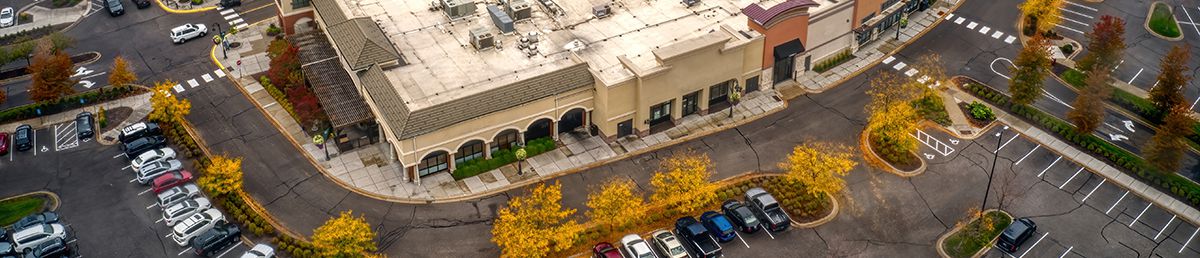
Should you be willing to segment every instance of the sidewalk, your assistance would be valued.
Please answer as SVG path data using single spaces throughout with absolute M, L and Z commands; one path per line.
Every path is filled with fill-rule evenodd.
M 51 26 L 76 22 L 84 17 L 91 9 L 90 1 L 81 1 L 80 3 L 72 7 L 54 9 L 50 9 L 39 6 L 33 6 L 22 12 L 32 15 L 32 21 L 28 23 L 19 23 L 13 26 L 4 28 L 0 28 L 0 36 L 17 33 L 25 30 L 29 30 L 47 26 Z
M 220 0 L 205 0 L 201 5 L 192 5 L 190 0 L 155 0 L 158 6 L 169 13 L 191 13 L 202 12 L 211 10 L 220 9 L 219 4 Z
M 7 132 L 15 131 L 16 127 L 22 124 L 26 124 L 30 125 L 34 128 L 40 128 L 56 124 L 73 121 L 78 113 L 84 111 L 90 112 L 94 114 L 97 113 L 99 106 L 109 110 L 120 107 L 129 107 L 133 109 L 133 113 L 127 119 L 110 131 L 101 133 L 96 139 L 103 144 L 111 144 L 112 140 L 104 140 L 107 138 L 115 139 L 119 129 L 135 122 L 144 120 L 151 111 L 150 100 L 151 93 L 147 92 L 142 94 L 128 97 L 112 101 L 105 102 L 73 110 L 66 111 L 51 115 L 19 121 L 0 125 L 0 131 Z

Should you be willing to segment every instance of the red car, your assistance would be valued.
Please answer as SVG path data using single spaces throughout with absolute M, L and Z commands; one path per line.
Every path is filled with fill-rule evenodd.
M 9 134 L 5 132 L 0 132 L 0 155 L 4 155 L 8 153 L 9 151 Z
M 606 242 L 602 242 L 595 245 L 592 250 L 593 257 L 600 258 L 622 258 L 620 251 L 615 248 L 611 243 Z
M 152 181 L 153 192 L 157 194 L 173 187 L 185 184 L 193 179 L 193 174 L 186 170 L 178 170 L 180 171 L 169 172 L 154 178 Z

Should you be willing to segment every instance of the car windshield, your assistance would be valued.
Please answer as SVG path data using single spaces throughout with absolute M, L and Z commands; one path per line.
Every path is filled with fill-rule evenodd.
M 43 231 L 48 234 L 53 232 L 53 228 L 52 227 L 50 224 L 43 224 Z
M 686 253 L 685 249 L 681 246 L 675 246 L 670 249 L 670 255 L 673 256 L 681 255 Z
M 740 217 L 744 218 L 744 221 L 746 225 L 753 225 L 757 224 L 757 218 L 752 214 L 748 208 L 742 207 L 744 208 L 737 209 L 736 211 Z

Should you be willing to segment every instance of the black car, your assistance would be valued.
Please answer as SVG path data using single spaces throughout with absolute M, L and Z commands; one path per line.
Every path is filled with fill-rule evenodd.
M 14 224 L 13 223 L 13 228 L 14 232 L 37 225 L 55 223 L 59 221 L 59 216 L 54 212 L 49 211 L 40 213 L 29 215 L 23 218 Z
M 1011 253 L 1017 251 L 1018 247 L 1032 236 L 1037 230 L 1036 224 L 1030 218 L 1021 218 L 1014 221 L 1002 232 L 997 241 L 996 246 L 1006 252 Z
M 33 138 L 32 132 L 33 133 L 32 127 L 26 124 L 23 124 L 17 127 L 13 137 L 14 141 L 15 148 L 19 151 L 26 151 L 33 148 L 32 140 Z
M 236 225 L 228 223 L 221 223 L 213 228 L 191 239 L 191 246 L 197 255 L 210 257 L 229 246 L 239 242 L 241 234 L 240 230 Z
M 134 124 L 122 128 L 121 132 L 118 136 L 119 141 L 123 143 L 130 143 L 130 142 L 146 136 L 163 135 L 157 123 L 152 122 L 142 122 Z
M 105 0 L 105 7 L 111 16 L 114 17 L 119 16 L 124 14 L 124 9 L 122 3 L 118 0 Z
M 81 139 L 90 138 L 94 136 L 94 127 L 93 118 L 91 113 L 86 111 L 78 114 L 76 118 L 76 125 L 78 138 Z
M 757 218 L 749 207 L 736 200 L 726 200 L 722 205 L 722 211 L 729 219 L 739 231 L 746 233 L 756 233 L 761 227 Z
M 39 245 L 25 254 L 24 258 L 39 258 L 62 257 L 67 257 L 70 253 L 69 246 L 60 238 L 54 238 Z
M 677 219 L 675 223 L 675 235 L 682 239 L 682 243 L 689 252 L 694 255 L 690 257 L 710 258 L 723 256 L 721 247 L 702 224 L 694 218 L 689 216 Z
M 151 1 L 147 0 L 133 0 L 138 9 L 143 9 L 147 8 L 151 6 Z
M 166 145 L 165 138 L 160 135 L 156 135 L 139 138 L 123 145 L 122 148 L 128 158 L 132 159 L 147 151 L 164 147 Z
M 224 8 L 229 8 L 242 5 L 240 0 L 221 0 L 219 3 L 220 6 Z

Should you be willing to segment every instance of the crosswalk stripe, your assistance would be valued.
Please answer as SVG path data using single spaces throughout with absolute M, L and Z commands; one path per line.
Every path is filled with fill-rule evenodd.
M 239 18 L 239 15 L 236 13 L 235 13 L 228 15 L 224 16 L 224 19 L 227 20 L 232 20 L 236 18 Z
M 957 24 L 963 24 L 961 23 L 965 21 L 965 18 L 961 17 L 958 18 L 953 22 Z
M 177 84 L 173 86 L 173 88 L 177 93 L 181 93 L 185 91 L 185 90 L 181 85 Z
M 213 77 L 206 73 L 201 76 L 202 78 L 206 83 L 209 82 L 213 81 Z
M 894 61 L 895 61 L 895 58 L 893 56 L 889 56 L 882 61 L 885 64 L 889 64 Z
M 231 25 L 235 25 L 240 23 L 244 23 L 244 19 L 238 18 L 238 19 L 230 21 L 229 24 Z
M 199 86 L 199 83 L 194 79 L 190 79 L 186 82 L 193 88 Z
M 985 27 L 981 28 L 979 32 L 986 35 L 987 33 L 991 31 L 991 28 L 984 26 Z
M 218 78 L 222 78 L 226 75 L 223 70 L 217 69 L 218 70 L 214 70 L 214 72 L 217 76 Z
M 908 65 L 903 62 L 898 62 L 893 68 L 898 71 L 906 67 Z
M 1012 44 L 1016 39 L 1016 37 L 1010 35 L 1003 41 L 1009 44 Z
M 904 73 L 907 77 L 911 77 L 918 73 L 919 71 L 914 68 L 910 69 Z
M 248 27 L 248 25 L 244 23 L 242 23 L 235 26 L 235 28 L 239 30 L 242 30 Z
M 232 9 L 226 9 L 222 11 L 220 11 L 221 16 L 222 15 L 229 15 L 227 14 L 232 13 L 236 10 Z
M 947 20 L 951 20 L 954 16 L 954 14 L 952 13 L 948 13 L 945 17 L 944 19 Z
M 975 29 L 979 24 L 975 22 L 970 22 L 966 27 L 969 29 Z

